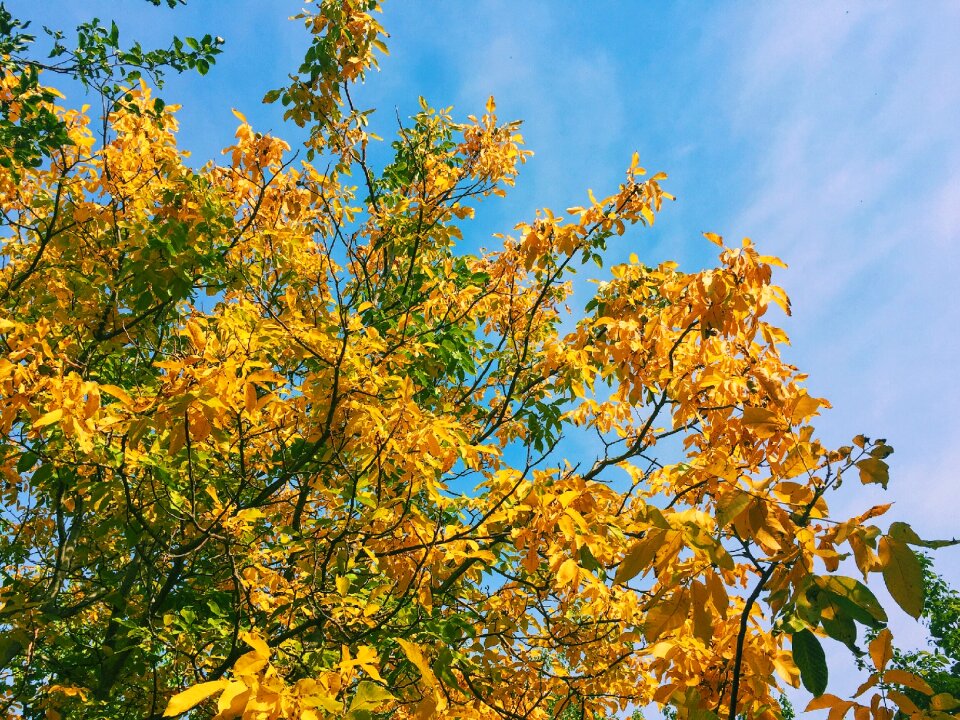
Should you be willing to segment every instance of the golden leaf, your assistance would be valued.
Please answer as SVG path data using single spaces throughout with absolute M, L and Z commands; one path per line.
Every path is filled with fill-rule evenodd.
M 884 627 L 869 644 L 869 652 L 874 666 L 877 670 L 882 672 L 888 663 L 892 658 L 892 633 Z
M 33 428 L 39 428 L 47 426 L 57 422 L 63 418 L 63 408 L 57 408 L 46 413 L 33 422 Z
M 162 717 L 172 717 L 186 712 L 204 700 L 225 689 L 230 683 L 226 680 L 219 680 L 202 683 L 189 688 L 171 697 L 164 712 Z
M 883 577 L 888 590 L 903 610 L 915 618 L 919 618 L 923 611 L 924 597 L 923 570 L 920 562 L 914 553 L 907 545 L 888 536 L 882 536 L 879 541 L 878 553 L 882 568 Z

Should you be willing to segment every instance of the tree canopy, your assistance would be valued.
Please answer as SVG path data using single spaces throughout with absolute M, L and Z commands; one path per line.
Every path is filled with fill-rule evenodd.
M 289 85 L 266 94 L 309 132 L 305 162 L 280 138 L 256 131 L 242 116 L 225 160 L 191 168 L 177 144 L 176 106 L 159 102 L 111 31 L 87 33 L 90 55 L 128 69 L 94 87 L 108 96 L 101 119 L 62 104 L 17 41 L 3 46 L 0 131 L 19 140 L 0 147 L 0 466 L 5 509 L 0 514 L 0 699 L 7 715 L 28 717 L 409 718 L 600 718 L 656 703 L 684 718 L 775 720 L 782 685 L 804 686 L 832 718 L 891 720 L 895 711 L 936 719 L 952 701 L 945 695 L 920 711 L 902 690 L 923 683 L 916 674 L 892 667 L 887 613 L 866 583 L 882 578 L 896 603 L 916 618 L 923 609 L 922 568 L 912 547 L 931 546 L 904 523 L 875 524 L 890 506 L 874 506 L 851 518 L 832 515 L 828 501 L 843 482 L 887 485 L 890 444 L 858 435 L 844 448 L 823 447 L 810 423 L 830 403 L 807 392 L 804 375 L 780 356 L 788 337 L 770 317 L 791 307 L 772 277 L 779 260 L 707 232 L 718 251 L 717 266 L 696 273 L 638 256 L 611 267 L 585 304 L 572 293 L 575 267 L 604 261 L 608 243 L 643 233 L 671 195 L 634 157 L 619 188 L 559 213 L 545 209 L 482 251 L 467 236 L 477 202 L 507 193 L 527 157 L 518 122 L 499 120 L 494 100 L 464 120 L 427 105 L 402 125 L 382 168 L 370 162 L 369 109 L 354 106 L 350 92 L 387 49 L 373 0 L 323 0 L 299 14 L 313 41 Z M 839 640 L 864 659 L 871 675 L 854 701 L 830 695 L 822 636 Z M 159 66 L 205 68 L 219 42 L 209 37 L 155 58 Z M 5 38 L 22 29 L 5 14 Z

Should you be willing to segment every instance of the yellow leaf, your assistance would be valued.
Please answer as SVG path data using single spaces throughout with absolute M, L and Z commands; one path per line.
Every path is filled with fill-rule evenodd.
M 919 712 L 919 709 L 913 701 L 906 695 L 896 690 L 888 689 L 886 692 L 887 698 L 894 701 L 898 706 L 901 711 L 909 715 L 912 715 Z
M 251 651 L 241 656 L 236 662 L 233 667 L 233 671 L 234 675 L 254 676 L 268 664 L 267 658 L 260 656 L 256 651 Z
M 260 636 L 252 632 L 242 631 L 240 634 L 240 638 L 247 644 L 253 648 L 258 656 L 262 658 L 269 659 L 271 653 L 268 645 Z
M 876 669 L 882 672 L 892 657 L 892 633 L 887 629 L 883 629 L 878 634 L 869 644 L 869 653 Z
M 57 422 L 63 417 L 63 408 L 58 408 L 44 414 L 33 423 L 33 428 L 38 428 L 47 426 Z
M 204 413 L 197 413 L 192 417 L 189 425 L 190 437 L 192 441 L 200 442 L 209 437 L 212 428 Z
M 87 692 L 86 688 L 71 686 L 66 686 L 58 684 L 54 684 L 49 687 L 49 692 L 52 693 L 56 692 L 71 697 L 78 697 L 85 703 L 87 699 Z
M 561 565 L 557 572 L 557 585 L 562 586 L 575 583 L 578 577 L 578 567 L 576 562 L 572 559 L 566 559 Z
M 246 117 L 236 109 L 231 109 L 231 111 L 234 115 L 236 117 L 244 124 L 248 124 Z
M 218 713 L 215 717 L 215 720 L 225 720 L 232 718 L 239 717 L 243 712 L 250 695 L 250 689 L 242 681 L 232 681 L 224 690 L 218 699 Z
M 204 700 L 221 691 L 229 685 L 228 680 L 217 680 L 199 684 L 181 692 L 171 698 L 164 712 L 162 717 L 172 717 L 186 712 Z
M 103 385 L 99 385 L 99 390 L 119 399 L 122 405 L 129 406 L 133 404 L 133 400 L 127 392 L 121 388 L 114 385 L 107 384 Z
M 623 560 L 618 567 L 614 580 L 614 584 L 623 584 L 628 582 L 641 572 L 648 569 L 658 549 L 662 547 L 666 531 L 658 529 L 648 531 L 646 536 L 635 543 L 627 552 Z
M 834 705 L 828 714 L 828 720 L 842 720 L 842 719 L 850 708 L 856 704 L 852 701 L 844 701 Z
M 799 688 L 800 684 L 800 672 L 793 660 L 792 653 L 784 652 L 780 652 L 773 660 L 775 670 L 780 677 L 795 688 Z
M 831 708 L 839 704 L 847 702 L 835 695 L 829 693 L 825 693 L 817 697 L 813 698 L 808 704 L 805 709 L 806 712 L 823 709 Z
M 918 619 L 923 611 L 924 593 L 922 568 L 915 554 L 907 545 L 888 536 L 882 536 L 879 542 L 878 550 L 884 581 L 891 595 L 905 612 Z
M 689 596 L 682 588 L 678 588 L 667 599 L 662 599 L 648 611 L 643 623 L 643 633 L 648 641 L 652 641 L 682 626 L 687 618 L 690 607 Z
M 944 711 L 952 710 L 960 706 L 960 702 L 949 693 L 944 692 L 933 696 L 930 701 L 930 706 L 933 710 Z
M 878 458 L 871 457 L 858 461 L 856 464 L 860 474 L 860 479 L 863 484 L 879 484 L 886 489 L 889 478 L 889 467 L 886 462 Z
M 421 699 L 414 712 L 414 717 L 418 720 L 431 720 L 436 717 L 439 703 L 436 697 L 432 694 L 428 694 Z
M 797 400 L 793 408 L 791 419 L 793 424 L 797 424 L 811 416 L 817 411 L 821 404 L 821 400 L 812 397 L 804 392 Z
M 485 107 L 488 114 L 493 114 L 496 109 L 496 105 L 494 97 L 491 95 L 489 97 Z
M 876 686 L 880 678 L 878 674 L 871 674 L 867 681 L 861 684 L 854 693 L 852 697 L 858 697 L 864 693 L 864 692 L 872 687 Z
M 717 501 L 716 523 L 718 528 L 722 529 L 732 521 L 736 519 L 753 501 L 754 497 L 748 493 L 736 491 L 723 497 L 723 499 Z
M 403 650 L 410 662 L 420 671 L 424 684 L 432 688 L 437 686 L 437 679 L 430 665 L 419 646 L 413 642 L 398 638 L 397 642 Z
M 721 236 L 715 233 L 709 232 L 704 232 L 703 236 L 711 242 L 719 246 L 723 247 L 723 240 Z
M 355 694 L 351 702 L 349 709 L 350 714 L 356 711 L 370 711 L 374 710 L 386 701 L 393 700 L 394 696 L 385 688 L 370 681 L 364 680 L 359 683 Z
M 188 320 L 186 323 L 186 329 L 194 345 L 197 349 L 202 351 L 206 345 L 206 338 L 199 324 L 192 320 Z
M 709 590 L 703 582 L 695 581 L 690 584 L 693 612 L 693 626 L 694 636 L 701 640 L 708 647 L 712 639 L 714 630 L 713 626 L 714 618 L 709 606 L 710 600 Z
M 252 414 L 256 411 L 258 398 L 256 388 L 253 383 L 247 383 L 244 388 L 244 402 L 245 408 L 248 414 Z
M 773 412 L 765 408 L 750 406 L 743 407 L 743 425 L 754 432 L 761 439 L 770 437 L 783 428 L 782 423 L 777 415 Z
M 928 695 L 933 695 L 934 691 L 926 681 L 914 674 L 901 669 L 890 669 L 884 673 L 883 678 L 884 682 L 904 686 Z

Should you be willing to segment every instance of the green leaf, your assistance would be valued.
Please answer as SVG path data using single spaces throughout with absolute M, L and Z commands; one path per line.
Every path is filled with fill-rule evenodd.
M 889 536 L 880 538 L 878 550 L 880 559 L 883 565 L 882 574 L 889 593 L 905 612 L 916 619 L 922 614 L 924 602 L 924 588 L 922 567 L 915 553 L 904 543 Z
M 37 455 L 32 452 L 26 452 L 21 455 L 16 466 L 17 473 L 24 473 L 32 469 L 38 459 Z
M 883 608 L 873 593 L 864 585 L 853 578 L 841 576 L 823 576 L 815 578 L 815 584 L 824 591 L 830 593 L 843 605 L 851 609 L 861 609 L 860 618 L 854 613 L 854 618 L 866 624 L 873 624 L 861 618 L 865 616 L 879 623 L 886 623 L 888 618 Z
M 32 484 L 37 485 L 47 480 L 52 475 L 54 467 L 48 463 L 41 466 L 35 470 L 31 478 Z
M 845 613 L 839 603 L 830 603 L 830 612 L 821 614 L 820 621 L 823 628 L 829 637 L 842 643 L 855 653 L 861 652 L 856 646 L 857 634 L 856 624 L 853 617 Z
M 792 651 L 794 661 L 800 671 L 802 684 L 817 698 L 825 692 L 828 680 L 828 671 L 823 649 L 818 639 L 811 631 L 804 629 L 792 635 Z
M 584 568 L 592 572 L 602 571 L 602 567 L 589 548 L 585 543 L 580 549 L 579 553 L 580 563 Z

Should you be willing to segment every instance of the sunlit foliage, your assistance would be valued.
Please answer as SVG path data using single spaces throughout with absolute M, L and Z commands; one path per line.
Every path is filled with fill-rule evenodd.
M 253 129 L 243 117 L 223 158 L 193 170 L 177 145 L 176 107 L 157 103 L 147 83 L 134 82 L 101 121 L 39 89 L 30 106 L 65 136 L 29 145 L 44 157 L 2 149 L 0 311 L 0 469 L 3 495 L 0 604 L 0 698 L 8 716 L 66 717 L 371 718 L 613 717 L 656 702 L 683 717 L 777 719 L 781 686 L 804 684 L 838 718 L 891 720 L 895 709 L 925 717 L 897 687 L 918 688 L 919 677 L 887 666 L 892 654 L 886 612 L 865 583 L 882 577 L 897 603 L 916 617 L 923 607 L 920 566 L 911 546 L 928 545 L 903 523 L 876 526 L 887 505 L 850 518 L 832 516 L 828 499 L 841 484 L 887 483 L 889 444 L 857 436 L 848 447 L 826 448 L 810 423 L 829 403 L 807 392 L 804 375 L 782 358 L 789 301 L 771 277 L 781 261 L 715 235 L 717 265 L 699 273 L 643 260 L 644 230 L 671 197 L 634 157 L 619 188 L 563 212 L 545 210 L 478 252 L 462 239 L 478 201 L 507 192 L 528 155 L 517 123 L 499 120 L 494 101 L 466 121 L 425 105 L 397 134 L 392 161 L 379 169 L 368 161 L 368 111 L 354 106 L 349 93 L 386 49 L 375 2 L 325 0 L 300 16 L 315 40 L 290 86 L 267 95 L 309 132 L 310 161 L 292 161 L 287 142 Z M 869 655 L 872 673 L 858 700 L 828 696 L 823 635 Z M 630 243 L 636 254 L 609 269 L 587 302 L 573 295 L 573 268 L 602 261 L 611 242 Z M 12 128 L 18 121 L 18 74 L 7 66 L 0 91 Z M 881 632 L 862 651 L 863 627 Z

